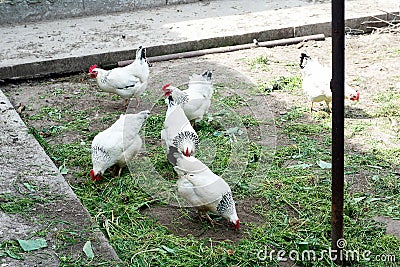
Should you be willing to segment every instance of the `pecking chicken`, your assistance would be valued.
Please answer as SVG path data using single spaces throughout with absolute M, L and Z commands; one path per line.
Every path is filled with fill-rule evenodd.
M 106 170 L 113 166 L 119 167 L 118 177 L 120 175 L 123 167 L 140 151 L 142 144 L 142 140 L 139 134 L 142 125 L 148 116 L 150 112 L 148 110 L 135 114 L 122 114 L 118 120 L 115 123 L 105 130 L 97 134 L 93 140 L 91 148 L 92 152 L 92 160 L 93 168 L 90 172 L 90 176 L 93 181 L 99 181 Z
M 149 66 L 146 57 L 146 49 L 140 46 L 136 53 L 136 58 L 132 63 L 124 67 L 115 68 L 110 70 L 106 70 L 99 68 L 95 65 L 90 66 L 89 73 L 92 78 L 96 78 L 97 83 L 100 89 L 106 92 L 115 93 L 124 99 L 124 106 L 126 107 L 130 98 L 134 96 L 137 102 L 137 106 L 139 105 L 140 101 L 138 97 L 146 90 L 148 82 L 149 72 Z
M 329 112 L 331 112 L 330 103 L 332 100 L 332 93 L 330 88 L 331 74 L 331 70 L 323 66 L 319 63 L 317 59 L 313 59 L 305 53 L 301 53 L 300 62 L 301 73 L 303 78 L 302 85 L 303 90 L 305 94 L 311 102 L 311 111 L 313 110 L 313 106 L 314 102 L 318 102 L 325 101 L 328 108 Z M 351 87 L 347 84 L 345 84 L 345 97 L 352 101 L 358 101 L 360 97 L 360 93 Z
M 184 157 L 179 153 L 175 152 L 168 155 L 170 162 L 175 166 L 174 169 L 180 178 L 177 180 L 178 194 L 199 211 L 200 215 L 203 212 L 213 225 L 213 221 L 206 212 L 211 212 L 220 216 L 228 220 L 235 229 L 239 229 L 240 225 L 240 221 L 237 214 L 235 204 L 230 187 L 222 178 L 215 174 L 203 163 L 195 157 Z M 176 148 L 171 147 L 171 151 L 176 150 Z
M 187 157 L 194 155 L 198 147 L 199 139 L 197 134 L 191 125 L 182 108 L 180 105 L 174 103 L 171 96 L 168 97 L 169 102 L 164 123 L 164 128 L 161 132 L 161 138 L 166 141 L 167 153 L 169 153 L 169 147 L 176 147 L 178 150 L 180 152 Z
M 164 85 L 162 89 L 166 97 L 171 96 L 176 104 L 181 105 L 189 121 L 197 122 L 201 120 L 206 112 L 207 113 L 209 108 L 211 104 L 211 98 L 214 90 L 211 81 L 212 75 L 212 71 L 206 71 L 201 75 L 193 74 L 190 78 L 188 85 L 188 89 L 184 90 L 181 90 L 168 84 Z

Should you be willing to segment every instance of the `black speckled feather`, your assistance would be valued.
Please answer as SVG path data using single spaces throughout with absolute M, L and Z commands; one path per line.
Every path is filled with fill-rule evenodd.
M 103 147 L 99 146 L 95 146 L 93 147 L 92 148 L 92 155 L 93 159 L 97 160 L 98 161 L 111 161 L 111 158 L 109 154 Z
M 185 132 L 179 132 L 179 134 L 178 135 L 174 137 L 173 142 L 174 146 L 178 148 L 180 147 L 180 145 L 186 141 L 190 141 L 194 143 L 196 151 L 198 148 L 199 139 L 196 133 L 188 131 L 183 131 Z
M 176 94 L 178 95 L 174 96 L 173 97 L 175 103 L 180 105 L 188 102 L 189 100 L 188 94 L 185 92 L 180 93 L 182 94 Z
M 110 73 L 110 71 L 108 71 L 106 75 L 99 81 L 104 84 L 108 82 L 108 77 Z
M 235 207 L 235 203 L 233 199 L 232 194 L 231 192 L 227 192 L 222 195 L 222 198 L 217 207 L 217 211 L 220 215 L 224 214 L 228 214 L 232 212 L 233 211 Z

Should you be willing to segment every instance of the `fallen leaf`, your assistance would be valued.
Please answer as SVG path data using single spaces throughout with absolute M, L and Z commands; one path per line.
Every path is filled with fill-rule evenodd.
M 175 250 L 163 245 L 162 246 L 161 245 L 162 249 L 169 253 L 170 253 L 174 254 L 175 252 Z
M 30 191 L 33 192 L 35 192 L 35 189 L 32 187 L 33 186 L 26 182 L 22 184 Z
M 244 133 L 243 132 L 239 127 L 233 127 L 231 128 L 230 128 L 226 130 L 226 134 L 230 135 L 235 134 L 239 135 L 239 136 Z
M 222 135 L 224 133 L 217 131 L 213 133 L 213 136 L 217 137 Z
M 332 168 L 332 164 L 328 162 L 322 161 L 324 160 L 319 160 L 317 163 L 318 166 L 323 169 L 330 169 Z
M 83 247 L 83 251 L 85 254 L 87 258 L 92 259 L 94 258 L 94 253 L 91 245 L 91 241 L 87 241 L 84 245 Z
M 66 168 L 65 164 L 64 164 L 60 166 L 59 169 L 59 170 L 62 175 L 66 175 L 67 174 L 69 170 Z
M 40 239 L 30 240 L 21 240 L 19 239 L 17 240 L 22 249 L 26 252 L 32 251 L 47 247 L 48 246 L 46 240 L 42 238 L 38 238 Z

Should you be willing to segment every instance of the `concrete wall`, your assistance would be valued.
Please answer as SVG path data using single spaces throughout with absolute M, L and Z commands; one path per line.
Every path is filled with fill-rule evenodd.
M 105 14 L 114 12 L 129 11 L 141 8 L 147 8 L 166 5 L 196 2 L 200 0 L 0 0 L 0 25 L 22 23 L 45 20 L 50 20 L 81 16 L 87 16 L 99 14 Z

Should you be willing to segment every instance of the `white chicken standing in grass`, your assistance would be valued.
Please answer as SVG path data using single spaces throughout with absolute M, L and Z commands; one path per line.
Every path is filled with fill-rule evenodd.
M 199 139 L 197 134 L 190 123 L 183 110 L 181 106 L 173 101 L 172 96 L 168 96 L 168 108 L 166 113 L 166 117 L 164 123 L 164 128 L 161 132 L 161 138 L 166 142 L 167 154 L 169 153 L 169 147 L 176 147 L 178 150 L 180 152 L 187 157 L 194 155 L 198 147 Z
M 330 88 L 331 74 L 331 70 L 323 66 L 319 63 L 317 59 L 314 59 L 305 53 L 301 53 L 300 62 L 301 73 L 303 78 L 302 85 L 303 90 L 305 94 L 311 102 L 311 111 L 313 110 L 313 106 L 314 102 L 318 102 L 325 101 L 325 102 L 330 113 L 331 111 L 330 104 L 332 100 L 332 93 Z M 353 101 L 357 101 L 360 97 L 360 93 L 351 87 L 347 84 L 345 84 L 345 97 Z
M 176 152 L 177 149 L 171 146 L 170 151 L 175 151 L 175 152 L 168 154 L 169 161 L 175 166 L 174 169 L 180 178 L 177 180 L 178 194 L 199 211 L 200 215 L 202 212 L 213 225 L 213 221 L 206 212 L 211 212 L 225 218 L 236 229 L 240 229 L 240 224 L 231 190 L 228 184 L 219 176 L 215 174 L 203 163 L 195 157 L 185 157 Z
M 120 176 L 122 169 L 140 150 L 142 146 L 142 140 L 139 134 L 139 132 L 144 122 L 150 113 L 147 109 L 136 114 L 122 114 L 120 117 L 115 123 L 105 130 L 97 134 L 93 140 L 91 145 L 93 169 L 90 172 L 90 176 L 93 181 L 99 181 L 106 170 L 113 166 L 119 167 L 118 177 Z
M 214 89 L 212 83 L 211 84 L 212 72 L 210 71 L 205 71 L 202 75 L 194 74 L 191 76 L 188 85 L 188 89 L 184 90 L 181 90 L 169 84 L 164 85 L 162 89 L 166 97 L 172 96 L 175 103 L 181 105 L 189 121 L 194 122 L 199 122 L 208 111 L 211 104 L 211 99 Z
M 149 66 L 146 57 L 146 49 L 140 46 L 136 53 L 135 60 L 130 64 L 124 67 L 120 67 L 109 70 L 106 70 L 99 68 L 95 65 L 90 66 L 89 73 L 92 78 L 96 78 L 97 83 L 100 89 L 106 92 L 117 94 L 124 99 L 124 107 L 126 108 L 129 100 L 133 95 L 135 98 L 138 106 L 140 102 L 139 97 L 147 88 L 149 73 Z

